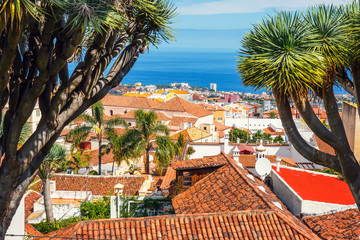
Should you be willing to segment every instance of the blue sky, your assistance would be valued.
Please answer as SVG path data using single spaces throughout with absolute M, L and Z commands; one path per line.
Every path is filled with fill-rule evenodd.
M 172 0 L 177 8 L 178 15 L 173 26 L 176 30 L 176 42 L 168 44 L 164 44 L 159 48 L 165 50 L 188 49 L 218 49 L 216 50 L 236 49 L 239 47 L 242 36 L 250 29 L 252 25 L 258 22 L 267 15 L 272 14 L 280 10 L 290 10 L 303 9 L 309 6 L 319 4 L 334 4 L 336 5 L 348 2 L 344 0 Z M 203 31 L 193 31 L 201 29 Z

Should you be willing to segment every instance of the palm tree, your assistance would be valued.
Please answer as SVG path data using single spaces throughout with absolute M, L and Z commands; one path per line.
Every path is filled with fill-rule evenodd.
M 130 129 L 123 135 L 117 138 L 117 141 L 114 141 L 114 155 L 120 159 L 120 160 L 127 159 L 139 156 L 145 152 L 145 171 L 148 175 L 150 171 L 150 165 L 149 161 L 150 151 L 155 145 L 157 145 L 155 157 L 155 162 L 161 170 L 162 169 L 166 168 L 175 155 L 179 153 L 178 147 L 169 138 L 169 130 L 165 125 L 157 121 L 157 114 L 153 111 L 147 111 L 140 109 L 135 112 L 135 118 L 136 126 Z
M 76 147 L 83 141 L 87 138 L 90 133 L 93 132 L 96 134 L 98 142 L 99 152 L 98 156 L 99 162 L 99 175 L 101 175 L 101 167 L 102 145 L 103 135 L 105 132 L 114 133 L 114 127 L 121 125 L 127 127 L 126 121 L 119 117 L 113 117 L 105 123 L 104 120 L 104 108 L 101 102 L 97 102 L 91 106 L 92 115 L 86 114 L 87 113 L 81 114 L 78 118 L 85 121 L 85 124 L 81 125 L 70 131 L 66 137 L 67 140 L 72 139 L 72 151 Z
M 46 217 L 48 222 L 53 222 L 54 220 L 52 208 L 51 198 L 50 185 L 50 180 L 55 172 L 62 164 L 66 159 L 66 149 L 61 146 L 57 144 L 54 144 L 51 149 L 49 153 L 45 158 L 39 169 L 38 174 L 39 178 L 42 180 L 43 184 L 43 188 L 44 202 Z
M 238 68 L 244 84 L 256 88 L 266 88 L 274 93 L 275 98 L 282 123 L 289 139 L 298 152 L 311 161 L 342 173 L 352 192 L 359 209 L 360 207 L 360 166 L 349 145 L 343 124 L 338 112 L 337 101 L 333 92 L 333 88 L 337 81 L 352 95 L 359 99 L 354 93 L 360 70 L 359 65 L 359 44 L 358 37 L 360 33 L 358 21 L 360 14 L 360 2 L 356 1 L 345 8 L 321 5 L 309 8 L 305 13 L 293 12 L 281 12 L 272 17 L 268 17 L 261 23 L 254 25 L 253 29 L 243 39 L 238 62 Z M 336 156 L 331 155 L 314 148 L 305 141 L 297 129 L 292 116 L 289 99 L 293 101 L 306 124 L 319 138 L 335 149 Z M 318 119 L 311 106 L 309 99 L 309 92 L 323 99 L 328 118 L 330 130 Z M 354 82 L 347 77 L 347 71 L 352 71 Z
M 91 156 L 88 154 L 83 155 L 85 150 L 79 149 L 75 152 L 72 152 L 71 154 L 71 158 L 64 162 L 64 168 L 73 170 L 74 175 L 79 173 L 79 169 L 83 167 L 87 167 L 90 166 L 89 160 Z

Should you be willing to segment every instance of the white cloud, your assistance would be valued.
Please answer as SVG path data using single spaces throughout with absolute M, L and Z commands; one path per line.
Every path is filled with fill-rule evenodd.
M 295 9 L 304 8 L 312 5 L 321 4 L 339 4 L 349 2 L 349 0 L 284 0 L 218 0 L 218 1 L 202 3 L 197 3 L 185 6 L 181 6 L 178 8 L 178 12 L 183 15 L 201 15 L 218 14 L 241 13 L 249 13 L 262 12 L 269 8 L 278 9 Z

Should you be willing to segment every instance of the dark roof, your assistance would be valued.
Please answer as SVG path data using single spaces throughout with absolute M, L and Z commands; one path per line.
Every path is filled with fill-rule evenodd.
M 308 217 L 304 217 L 303 220 L 314 232 L 324 239 L 359 239 L 360 235 L 360 214 L 358 209 L 351 209 L 347 210 L 334 213 L 327 214 L 319 216 Z
M 55 174 L 51 180 L 56 181 L 56 190 L 63 191 L 91 191 L 93 195 L 98 195 L 105 196 L 114 194 L 114 186 L 119 183 L 124 184 L 124 194 L 130 196 L 137 195 L 140 188 L 145 180 L 144 177 L 138 176 L 99 176 L 87 175 L 59 174 Z M 36 183 L 36 185 L 32 186 L 32 189 L 38 189 L 38 191 L 42 191 L 42 181 L 40 181 Z
M 171 215 L 137 218 L 113 219 L 105 219 L 80 222 L 74 225 L 49 234 L 39 239 L 48 239 L 59 240 L 63 237 L 70 237 L 76 239 L 130 239 L 135 240 L 166 239 L 249 239 L 308 239 L 315 240 L 320 239 L 310 231 L 303 229 L 293 222 L 289 221 L 285 216 L 278 212 L 274 211 L 243 211 L 241 212 L 206 214 L 184 215 Z
M 178 170 L 182 170 L 197 169 L 206 168 L 217 167 L 225 165 L 227 161 L 224 155 L 220 154 L 219 155 L 213 156 L 205 156 L 204 158 L 194 159 L 172 162 L 171 165 L 173 169 Z

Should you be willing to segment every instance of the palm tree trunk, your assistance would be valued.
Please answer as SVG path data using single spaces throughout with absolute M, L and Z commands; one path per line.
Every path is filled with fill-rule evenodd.
M 148 147 L 146 150 L 146 159 L 145 164 L 146 162 L 145 170 L 146 168 L 146 174 L 150 174 L 150 169 L 149 154 L 150 150 Z
M 99 170 L 98 174 L 101 175 L 101 147 L 102 141 L 100 138 L 98 144 L 99 142 L 99 152 L 98 156 L 99 164 L 98 162 Z
M 48 178 L 44 178 L 46 179 L 42 179 L 43 183 L 43 190 L 44 204 L 46 216 L 48 222 L 53 222 L 54 220 L 52 206 L 51 198 L 50 183 L 50 179 Z

